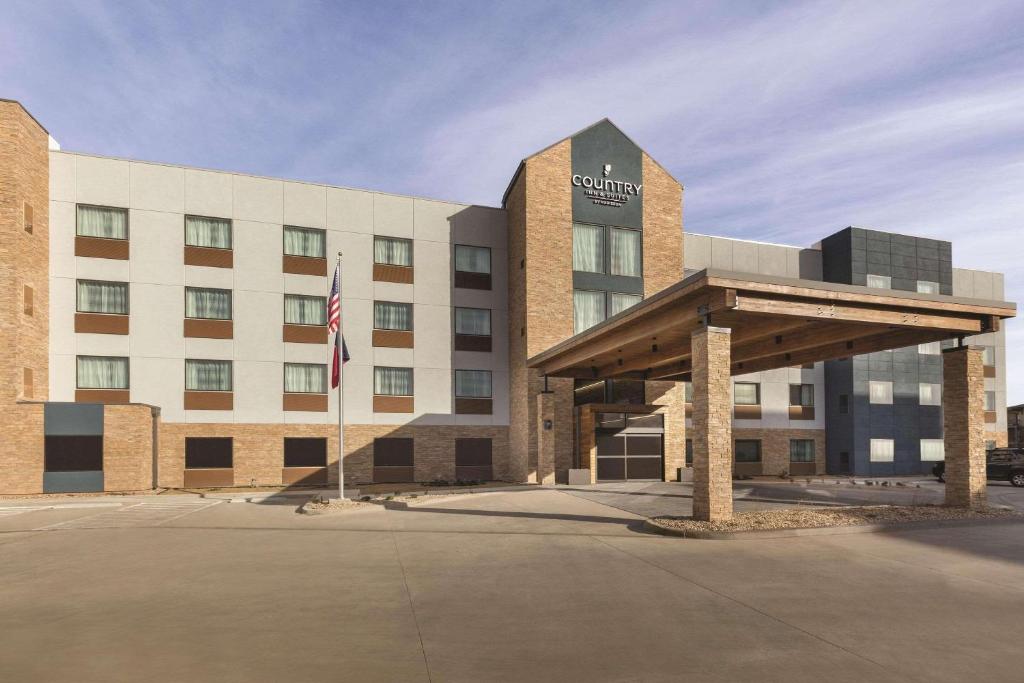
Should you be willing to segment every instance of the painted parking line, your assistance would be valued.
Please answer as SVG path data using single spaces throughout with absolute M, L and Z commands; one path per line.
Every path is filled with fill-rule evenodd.
M 206 499 L 190 499 L 179 501 L 164 501 L 142 502 L 126 506 L 115 510 L 39 527 L 35 530 L 85 529 L 154 527 L 214 506 L 223 502 Z

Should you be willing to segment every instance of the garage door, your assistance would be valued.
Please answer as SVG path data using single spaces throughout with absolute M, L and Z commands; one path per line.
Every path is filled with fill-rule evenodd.
M 598 429 L 596 435 L 597 457 L 597 480 L 602 481 L 633 481 L 637 480 L 658 481 L 663 480 L 663 433 L 654 433 L 653 429 L 632 427 L 639 421 L 625 420 L 622 429 Z M 650 424 L 649 418 L 656 417 L 660 420 L 660 416 L 645 416 Z

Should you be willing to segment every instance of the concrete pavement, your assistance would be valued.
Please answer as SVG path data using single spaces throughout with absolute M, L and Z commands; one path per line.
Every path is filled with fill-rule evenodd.
M 1018 628 L 1024 600 L 1024 525 L 1010 524 L 900 533 L 843 535 L 764 541 L 693 541 L 642 534 L 639 515 L 560 490 L 465 495 L 324 516 L 297 515 L 294 504 L 211 504 L 171 516 L 143 510 L 38 510 L 0 518 L 0 671 L 4 680 L 149 681 L 520 681 L 676 681 L 680 680 L 901 681 L 1020 681 Z

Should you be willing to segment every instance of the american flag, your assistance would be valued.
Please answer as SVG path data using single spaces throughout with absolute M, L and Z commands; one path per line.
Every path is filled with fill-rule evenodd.
M 344 339 L 341 333 L 340 276 L 340 264 L 336 269 L 327 305 L 328 330 L 335 335 L 333 350 L 331 386 L 336 389 L 340 382 L 340 366 L 350 359 Z

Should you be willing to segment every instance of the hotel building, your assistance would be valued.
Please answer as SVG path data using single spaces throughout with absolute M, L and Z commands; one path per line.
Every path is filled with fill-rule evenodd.
M 337 253 L 342 252 L 342 317 L 350 360 L 344 367 L 345 474 L 348 485 L 417 481 L 492 480 L 551 483 L 689 478 L 689 383 L 656 379 L 641 365 L 615 379 L 542 377 L 527 360 L 701 271 L 719 270 L 782 282 L 802 280 L 1001 302 L 1003 275 L 954 268 L 951 243 L 847 227 L 805 248 L 685 233 L 682 184 L 606 119 L 520 162 L 498 207 L 488 207 L 60 150 L 44 128 L 18 102 L 0 101 L 0 246 L 2 261 L 0 425 L 8 437 L 0 448 L 0 493 L 18 493 L 337 483 L 338 394 L 329 388 L 331 345 L 324 313 Z M 911 347 L 733 376 L 733 467 L 736 475 L 909 474 L 926 472 L 943 451 L 940 341 Z M 995 446 L 1007 440 L 1004 333 L 999 328 L 967 340 L 985 346 L 985 439 Z M 554 424 L 569 426 L 555 431 L 553 468 L 538 467 L 538 434 Z

